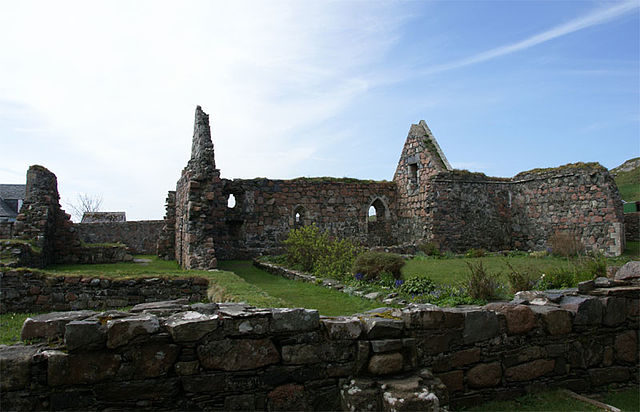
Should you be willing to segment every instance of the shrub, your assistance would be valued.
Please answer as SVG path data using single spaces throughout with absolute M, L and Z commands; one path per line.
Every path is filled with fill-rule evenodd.
M 598 253 L 586 259 L 588 260 L 583 264 L 585 271 L 586 271 L 593 275 L 593 277 L 607 277 L 607 261 L 603 254 Z
M 479 249 L 471 248 L 465 254 L 466 257 L 469 258 L 477 258 L 485 256 L 486 252 L 484 249 L 480 248 Z
M 484 267 L 482 261 L 481 261 L 476 264 L 467 263 L 471 273 L 468 278 L 468 294 L 475 299 L 485 299 L 487 300 L 497 296 L 499 287 L 499 283 L 497 278 L 497 274 L 490 274 Z
M 366 280 L 370 281 L 379 279 L 380 275 L 384 272 L 388 272 L 396 279 L 401 279 L 401 269 L 405 263 L 404 259 L 399 255 L 391 253 L 379 252 L 364 252 L 355 259 L 352 270 L 356 274 L 362 274 Z
M 548 252 L 545 250 L 541 251 L 535 251 L 528 253 L 529 257 L 538 258 L 543 258 L 547 256 L 548 256 Z
M 575 232 L 563 231 L 557 231 L 550 237 L 549 242 L 551 248 L 552 254 L 565 257 L 576 256 L 584 251 L 585 248 L 579 237 Z
M 347 280 L 350 276 L 350 271 L 356 257 L 362 252 L 362 248 L 356 245 L 347 239 L 329 239 L 324 243 L 324 247 L 320 249 L 313 263 L 313 273 L 318 276 L 335 278 L 341 280 Z
M 430 279 L 426 277 L 416 276 L 408 279 L 400 286 L 400 291 L 407 294 L 414 295 L 419 295 L 432 292 L 436 289 L 435 283 Z
M 538 285 L 539 289 L 557 289 L 573 287 L 577 284 L 576 277 L 575 268 L 559 268 L 553 270 L 548 273 L 544 273 L 542 274 Z
M 509 269 L 507 273 L 507 277 L 513 293 L 520 291 L 525 291 L 534 289 L 539 279 L 538 273 L 534 274 L 531 271 L 517 270 L 508 262 L 505 262 Z
M 432 256 L 439 257 L 441 254 L 439 247 L 436 243 L 432 242 L 425 242 L 418 245 L 418 249 L 422 252 L 427 256 Z
M 320 231 L 316 225 L 312 225 L 304 226 L 290 231 L 288 237 L 284 242 L 287 250 L 287 261 L 292 265 L 298 267 L 304 271 L 312 271 L 315 258 L 320 255 L 322 250 L 326 248 L 327 238 L 326 234 Z

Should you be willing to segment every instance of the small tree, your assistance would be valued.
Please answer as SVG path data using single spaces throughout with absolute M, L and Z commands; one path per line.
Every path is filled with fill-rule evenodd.
M 76 221 L 80 221 L 86 212 L 96 212 L 100 211 L 102 204 L 103 200 L 101 195 L 91 195 L 85 193 L 79 194 L 74 202 L 68 202 L 67 205 L 69 207 L 71 214 Z

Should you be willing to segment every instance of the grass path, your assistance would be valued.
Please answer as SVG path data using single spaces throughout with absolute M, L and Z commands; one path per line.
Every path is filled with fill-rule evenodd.
M 346 294 L 330 289 L 308 283 L 286 279 L 266 272 L 253 266 L 251 261 L 220 261 L 218 267 L 222 270 L 234 272 L 247 282 L 256 286 L 263 290 L 271 296 L 283 300 L 288 307 L 301 307 L 318 310 L 323 315 L 329 316 L 348 315 L 382 306 L 382 304 Z

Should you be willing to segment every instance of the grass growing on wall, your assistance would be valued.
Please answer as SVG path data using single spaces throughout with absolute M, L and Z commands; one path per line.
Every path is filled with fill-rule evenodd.
M 221 269 L 232 271 L 248 282 L 259 287 L 272 296 L 282 299 L 287 307 L 302 307 L 310 309 L 316 309 L 323 315 L 330 316 L 347 315 L 383 306 L 380 302 L 371 301 L 312 284 L 283 278 L 279 276 L 271 274 L 253 266 L 250 261 L 224 261 L 218 263 Z

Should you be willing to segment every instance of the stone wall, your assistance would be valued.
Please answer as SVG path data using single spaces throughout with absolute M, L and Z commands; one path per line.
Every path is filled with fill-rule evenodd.
M 176 259 L 175 242 L 176 244 L 176 215 L 175 217 L 176 209 L 176 191 L 169 191 L 166 201 L 166 213 L 163 222 L 164 222 L 159 235 L 157 245 L 157 253 L 159 257 L 165 260 L 172 260 Z
M 633 241 L 637 242 L 640 241 L 640 212 L 636 212 L 634 213 L 625 213 L 624 216 L 625 236 L 627 241 Z
M 130 279 L 98 277 L 78 275 L 54 276 L 31 270 L 0 268 L 0 284 L 2 291 L 0 298 L 0 313 L 15 312 L 27 313 L 53 311 L 63 311 L 87 309 L 97 309 L 101 310 L 121 308 L 147 302 L 172 299 L 185 298 L 190 302 L 206 301 L 208 281 L 204 278 L 194 277 L 185 278 L 167 277 L 151 277 Z
M 462 251 L 472 248 L 483 248 L 491 250 L 501 250 L 508 249 L 541 250 L 549 247 L 549 239 L 557 232 L 574 232 L 581 240 L 587 251 L 598 251 L 610 256 L 620 255 L 624 249 L 622 218 L 622 205 L 616 185 L 606 169 L 597 164 L 573 164 L 559 168 L 521 173 L 512 179 L 491 178 L 481 174 L 458 171 L 441 173 L 431 178 L 431 189 L 427 197 L 428 229 L 432 240 L 446 249 Z
M 157 250 L 157 245 L 164 222 L 163 220 L 151 220 L 145 221 L 108 222 L 102 223 L 83 223 L 75 224 L 74 227 L 77 231 L 81 241 L 88 243 L 120 243 L 125 244 L 130 253 L 137 254 L 156 254 Z
M 14 227 L 14 222 L 10 222 L 0 221 L 0 239 L 9 239 L 13 237 Z
M 0 346 L 2 410 L 60 410 L 157 408 L 179 410 L 390 410 L 435 410 L 449 404 L 454 407 L 513 397 L 536 389 L 562 387 L 578 391 L 604 389 L 613 384 L 638 384 L 638 286 L 607 280 L 584 296 L 572 291 L 521 295 L 518 302 L 493 304 L 483 307 L 441 308 L 430 305 L 411 305 L 403 309 L 384 308 L 349 317 L 319 318 L 317 311 L 301 309 L 259 309 L 240 304 L 186 304 L 177 301 L 135 306 L 130 313 L 81 311 L 37 316 L 24 321 L 22 339 L 63 339 L 64 345 Z

